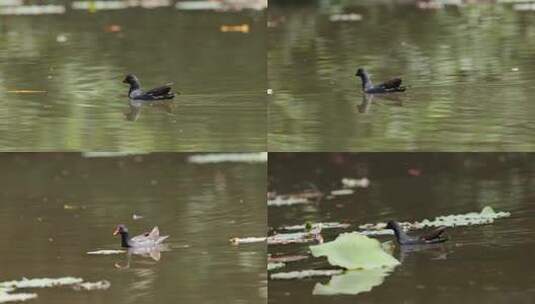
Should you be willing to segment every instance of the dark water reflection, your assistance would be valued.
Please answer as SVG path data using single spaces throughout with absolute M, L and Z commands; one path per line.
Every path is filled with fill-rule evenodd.
M 0 94 L 3 122 L 9 130 L 2 140 L 5 150 L 119 150 L 132 149 L 148 151 L 234 151 L 265 150 L 266 114 L 265 87 L 266 83 L 265 32 L 265 12 L 224 13 L 210 12 L 184 12 L 169 8 L 151 10 L 131 9 L 90 13 L 70 10 L 65 15 L 45 16 L 0 16 Z M 137 74 L 144 88 L 150 88 L 174 81 L 173 88 L 183 93 L 173 101 L 177 110 L 170 114 L 157 108 L 145 107 L 141 115 L 130 112 L 127 94 L 129 88 L 121 82 L 127 72 Z M 249 24 L 249 33 L 221 32 L 220 27 L 227 24 Z M 46 93 L 14 93 L 18 90 L 46 91 Z M 124 112 L 132 113 L 126 118 L 137 118 L 134 124 L 125 119 Z
M 438 10 L 419 10 L 415 4 L 397 4 L 393 1 L 384 2 L 376 1 L 320 1 L 321 5 L 280 6 L 270 5 L 270 13 L 268 82 L 274 93 L 269 102 L 270 129 L 269 136 L 270 149 L 280 151 L 332 151 L 451 150 L 532 150 L 535 146 L 533 139 L 535 106 L 531 99 L 535 92 L 531 84 L 535 79 L 532 30 L 535 14 L 514 11 L 509 5 L 469 5 Z M 360 81 L 354 75 L 357 67 L 366 67 L 377 82 L 396 76 L 402 76 L 404 83 L 410 86 L 407 92 L 399 95 L 400 104 L 375 98 L 371 105 L 361 106 Z M 329 15 L 341 12 L 361 13 L 363 20 L 355 22 L 330 22 Z
M 330 200 L 323 200 L 316 204 L 268 208 L 268 225 L 275 228 L 284 225 L 302 224 L 307 221 L 316 222 L 338 221 L 352 223 L 352 231 L 359 224 L 382 222 L 392 219 L 407 221 L 430 219 L 437 216 L 478 211 L 488 205 L 500 211 L 511 211 L 511 217 L 497 220 L 492 224 L 447 229 L 451 240 L 441 245 L 426 248 L 396 249 L 393 254 L 403 263 L 384 278 L 384 283 L 375 287 L 371 291 L 352 296 L 344 295 L 326 296 L 312 295 L 316 283 L 328 283 L 330 278 L 319 278 L 283 281 L 269 280 L 269 303 L 428 303 L 449 303 L 453 299 L 460 303 L 505 303 L 512 301 L 519 303 L 530 303 L 535 300 L 534 273 L 528 269 L 532 258 L 526 253 L 535 251 L 535 226 L 532 220 L 535 208 L 535 198 L 532 190 L 535 185 L 535 154 L 399 154 L 270 154 L 269 169 L 269 189 L 283 193 L 294 192 L 313 185 L 324 191 L 341 188 L 340 182 L 343 177 L 368 177 L 372 183 L 365 189 L 357 189 L 355 194 Z M 325 260 L 317 258 L 291 263 L 281 271 L 330 268 Z M 307 246 L 302 245 L 269 246 L 268 252 L 275 254 L 307 254 Z M 327 230 L 323 235 L 327 241 L 334 239 L 343 230 Z M 383 235 L 382 242 L 393 238 Z
M 1 281 L 28 278 L 73 276 L 92 281 L 107 279 L 111 282 L 110 290 L 79 293 L 71 290 L 54 288 L 37 290 L 39 303 L 76 303 L 87 302 L 110 303 L 259 303 L 266 301 L 266 244 L 254 244 L 237 247 L 229 244 L 229 237 L 265 234 L 266 220 L 265 199 L 266 175 L 265 164 L 229 164 L 195 165 L 187 163 L 184 155 L 160 154 L 114 158 L 84 158 L 77 154 L 5 154 L 0 154 L 0 164 L 3 169 L 0 217 L 0 257 Z M 159 225 L 161 235 L 171 235 L 166 242 L 169 248 L 158 253 L 133 252 L 129 255 L 87 255 L 86 252 L 107 249 L 120 249 L 120 239 L 111 235 L 117 223 L 125 223 L 134 236 Z M 135 221 L 131 218 L 134 213 L 145 217 Z M 159 254 L 159 260 L 153 257 Z

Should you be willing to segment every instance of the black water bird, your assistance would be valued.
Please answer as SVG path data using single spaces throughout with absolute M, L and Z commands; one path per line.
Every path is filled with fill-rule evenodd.
M 136 76 L 132 74 L 128 74 L 122 82 L 129 84 L 130 88 L 128 93 L 128 97 L 132 100 L 160 100 L 171 99 L 175 97 L 175 93 L 171 91 L 171 87 L 168 85 L 161 86 L 144 92 L 141 88 L 140 82 Z
M 446 228 L 445 226 L 439 227 L 425 234 L 418 236 L 410 236 L 405 233 L 401 226 L 397 222 L 393 221 L 389 221 L 387 224 L 386 229 L 390 229 L 394 230 L 397 242 L 401 245 L 424 245 L 440 243 L 447 241 L 448 237 L 443 234 Z
M 130 238 L 129 235 L 128 230 L 125 225 L 121 224 L 116 227 L 113 233 L 114 236 L 120 234 L 121 238 L 121 246 L 125 248 L 133 248 L 152 247 L 156 246 L 160 244 L 170 236 L 160 236 L 158 226 L 154 227 L 151 232 L 149 232 L 136 236 Z
M 402 80 L 401 78 L 394 78 L 387 81 L 383 83 L 377 85 L 373 85 L 369 75 L 364 69 L 360 68 L 356 72 L 355 76 L 360 77 L 362 81 L 362 89 L 364 93 L 371 94 L 391 93 L 396 92 L 404 92 L 407 87 L 401 86 Z

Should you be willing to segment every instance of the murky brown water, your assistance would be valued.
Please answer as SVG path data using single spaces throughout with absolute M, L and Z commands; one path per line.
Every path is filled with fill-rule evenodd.
M 368 177 L 372 183 L 365 189 L 357 189 L 354 195 L 342 196 L 332 200 L 323 200 L 316 204 L 268 208 L 268 225 L 275 228 L 284 225 L 302 224 L 307 221 L 316 222 L 340 221 L 352 224 L 351 231 L 361 224 L 383 222 L 393 219 L 401 221 L 412 221 L 439 216 L 477 211 L 488 205 L 500 211 L 511 211 L 511 217 L 497 220 L 492 224 L 447 229 L 451 240 L 437 247 L 415 252 L 401 251 L 397 248 L 393 255 L 402 262 L 380 284 L 369 291 L 355 295 L 311 295 L 317 283 L 329 283 L 329 277 L 295 280 L 269 280 L 269 303 L 452 303 L 473 303 L 477 302 L 494 303 L 530 303 L 535 300 L 534 273 L 529 267 L 531 260 L 529 253 L 535 250 L 535 226 L 532 220 L 535 208 L 535 198 L 532 190 L 535 185 L 535 154 L 403 154 L 335 154 L 270 154 L 269 167 L 270 189 L 282 193 L 294 192 L 313 185 L 323 191 L 341 188 L 340 180 L 345 177 Z M 279 271 L 333 268 L 322 258 L 310 258 L 304 261 L 290 263 Z M 268 247 L 268 252 L 274 254 L 308 254 L 308 245 L 278 245 Z M 322 232 L 326 242 L 334 239 L 343 229 Z M 378 239 L 385 241 L 393 238 L 385 236 Z M 353 282 L 355 290 L 360 287 Z
M 3 150 L 42 151 L 72 150 L 96 151 L 138 150 L 149 151 L 264 151 L 266 139 L 266 111 L 265 88 L 266 81 L 265 30 L 265 12 L 183 12 L 170 7 L 150 10 L 128 9 L 93 13 L 69 10 L 64 15 L 42 16 L 0 16 L 0 93 L 2 122 L 0 127 L 5 133 L 1 140 Z M 127 97 L 128 87 L 121 82 L 127 73 L 137 74 L 144 88 L 150 88 L 174 81 L 174 89 L 182 93 L 172 104 L 131 108 Z M 249 32 L 221 32 L 222 25 L 248 25 Z M 18 90 L 47 91 L 32 93 L 12 93 Z
M 477 4 L 434 10 L 421 10 L 411 1 L 318 1 L 316 6 L 312 3 L 293 6 L 269 5 L 268 84 L 275 92 L 269 99 L 269 151 L 474 151 L 516 151 L 534 150 L 535 144 L 533 140 L 535 105 L 531 100 L 535 92 L 532 84 L 535 78 L 533 50 L 535 46 L 533 36 L 534 12 L 516 12 L 511 5 Z M 406 93 L 367 100 L 362 96 L 360 80 L 354 76 L 358 66 L 367 68 L 376 82 L 384 81 L 395 76 L 401 76 L 405 84 L 410 86 Z M 330 22 L 329 17 L 338 13 L 353 13 L 362 15 L 362 20 L 353 22 Z
M 254 244 L 237 247 L 228 243 L 231 237 L 247 235 L 264 235 L 266 227 L 265 195 L 266 179 L 266 164 L 246 164 L 232 163 L 197 165 L 187 163 L 185 154 L 155 154 L 114 158 L 85 158 L 77 154 L 11 154 L 1 153 L 0 158 L 2 191 L 0 195 L 0 257 L 1 281 L 29 278 L 75 276 L 91 281 L 110 280 L 111 288 L 105 291 L 77 292 L 69 288 L 28 289 L 24 291 L 38 293 L 37 303 L 261 303 L 267 300 L 265 244 Z M 132 234 L 138 234 L 158 225 L 162 234 L 169 234 L 170 251 L 161 253 L 160 261 L 134 255 L 130 259 L 130 267 L 124 270 L 129 260 L 125 254 L 90 256 L 85 252 L 104 249 L 120 249 L 120 240 L 111 233 L 118 223 L 126 224 Z M 134 213 L 145 217 L 135 221 L 131 218 Z

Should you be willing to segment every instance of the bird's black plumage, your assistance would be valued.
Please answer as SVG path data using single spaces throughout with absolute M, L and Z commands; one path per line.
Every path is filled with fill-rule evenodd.
M 175 97 L 175 93 L 171 92 L 171 87 L 167 85 L 155 88 L 147 91 L 143 91 L 139 81 L 135 75 L 129 74 L 125 78 L 122 82 L 130 85 L 128 97 L 133 100 L 160 100 L 171 99 Z
M 359 68 L 354 76 L 360 77 L 362 81 L 362 89 L 364 93 L 371 94 L 391 93 L 396 92 L 402 92 L 406 90 L 407 87 L 401 86 L 402 80 L 401 78 L 394 78 L 374 86 L 367 72 L 363 68 Z
M 448 237 L 443 235 L 446 228 L 444 225 L 435 229 L 434 230 L 420 236 L 410 236 L 405 233 L 402 228 L 397 222 L 393 221 L 389 221 L 387 224 L 386 229 L 393 229 L 397 240 L 400 245 L 424 245 L 440 243 L 447 241 Z

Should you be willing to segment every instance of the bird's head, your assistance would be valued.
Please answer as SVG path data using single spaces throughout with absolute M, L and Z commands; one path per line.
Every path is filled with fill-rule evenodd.
M 123 83 L 134 84 L 140 83 L 139 82 L 136 76 L 132 74 L 128 74 L 123 81 Z
M 390 229 L 395 230 L 397 228 L 397 224 L 393 221 L 388 221 L 386 227 L 386 229 Z
M 358 77 L 363 76 L 364 76 L 364 74 L 365 72 L 363 68 L 358 68 L 355 74 L 355 76 L 360 76 Z
M 115 236 L 118 234 L 128 233 L 128 230 L 125 225 L 121 224 L 118 224 L 114 232 L 113 233 L 114 237 Z

